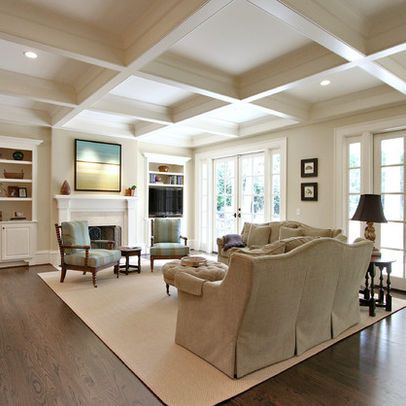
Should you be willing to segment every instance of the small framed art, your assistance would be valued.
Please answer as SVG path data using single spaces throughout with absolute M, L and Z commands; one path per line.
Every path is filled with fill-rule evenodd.
M 8 192 L 8 197 L 19 197 L 19 187 L 17 186 L 8 186 L 7 190 Z
M 318 184 L 316 183 L 302 183 L 301 186 L 301 200 L 304 201 L 317 201 L 318 199 Z
M 318 161 L 317 157 L 312 159 L 302 159 L 301 162 L 301 177 L 317 177 L 318 175 Z
M 27 192 L 27 188 L 25 187 L 19 187 L 18 192 L 18 197 L 23 198 L 27 198 L 28 194 Z

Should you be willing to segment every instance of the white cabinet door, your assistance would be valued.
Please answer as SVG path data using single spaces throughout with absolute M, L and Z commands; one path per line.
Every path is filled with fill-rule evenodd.
M 33 236 L 32 225 L 27 223 L 23 224 L 6 224 L 2 225 L 1 235 L 2 261 L 26 259 L 31 257 L 33 248 L 32 245 L 32 238 Z

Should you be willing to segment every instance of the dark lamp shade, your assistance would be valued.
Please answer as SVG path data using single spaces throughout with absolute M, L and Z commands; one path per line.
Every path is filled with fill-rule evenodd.
M 377 223 L 386 223 L 387 221 L 384 214 L 381 200 L 381 196 L 377 194 L 365 194 L 360 196 L 358 206 L 351 220 L 363 221 Z

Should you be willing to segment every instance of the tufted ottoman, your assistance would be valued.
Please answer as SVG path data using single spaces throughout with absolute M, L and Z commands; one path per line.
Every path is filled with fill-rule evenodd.
M 175 276 L 178 272 L 184 272 L 197 277 L 203 279 L 207 281 L 216 281 L 223 280 L 227 270 L 228 270 L 228 266 L 222 263 L 213 261 L 207 261 L 207 264 L 196 267 L 188 266 L 182 266 L 180 260 L 174 260 L 163 265 L 162 270 L 164 280 L 166 284 L 166 291 L 169 296 L 169 285 L 174 286 Z

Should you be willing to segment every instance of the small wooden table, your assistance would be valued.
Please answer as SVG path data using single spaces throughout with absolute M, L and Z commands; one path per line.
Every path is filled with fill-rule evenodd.
M 360 300 L 360 304 L 364 306 L 369 306 L 369 316 L 376 316 L 376 307 L 384 307 L 386 311 L 392 311 L 391 281 L 390 277 L 392 269 L 392 264 L 395 260 L 383 257 L 371 257 L 370 263 L 365 278 L 365 288 L 359 291 L 365 296 Z M 378 297 L 376 300 L 374 290 L 375 286 L 374 282 L 375 274 L 375 266 L 380 270 L 378 293 Z M 386 296 L 385 294 L 383 272 L 385 268 L 387 275 L 386 282 Z
M 125 265 L 120 265 L 120 269 L 125 269 L 125 270 L 119 272 L 126 273 L 127 276 L 129 272 L 129 268 L 134 268 L 134 272 L 135 271 L 139 273 L 141 272 L 141 247 L 120 247 L 121 254 L 124 258 L 125 256 L 126 261 Z M 129 263 L 129 258 L 132 256 L 137 256 L 138 258 L 138 263 L 137 265 L 133 265 Z

